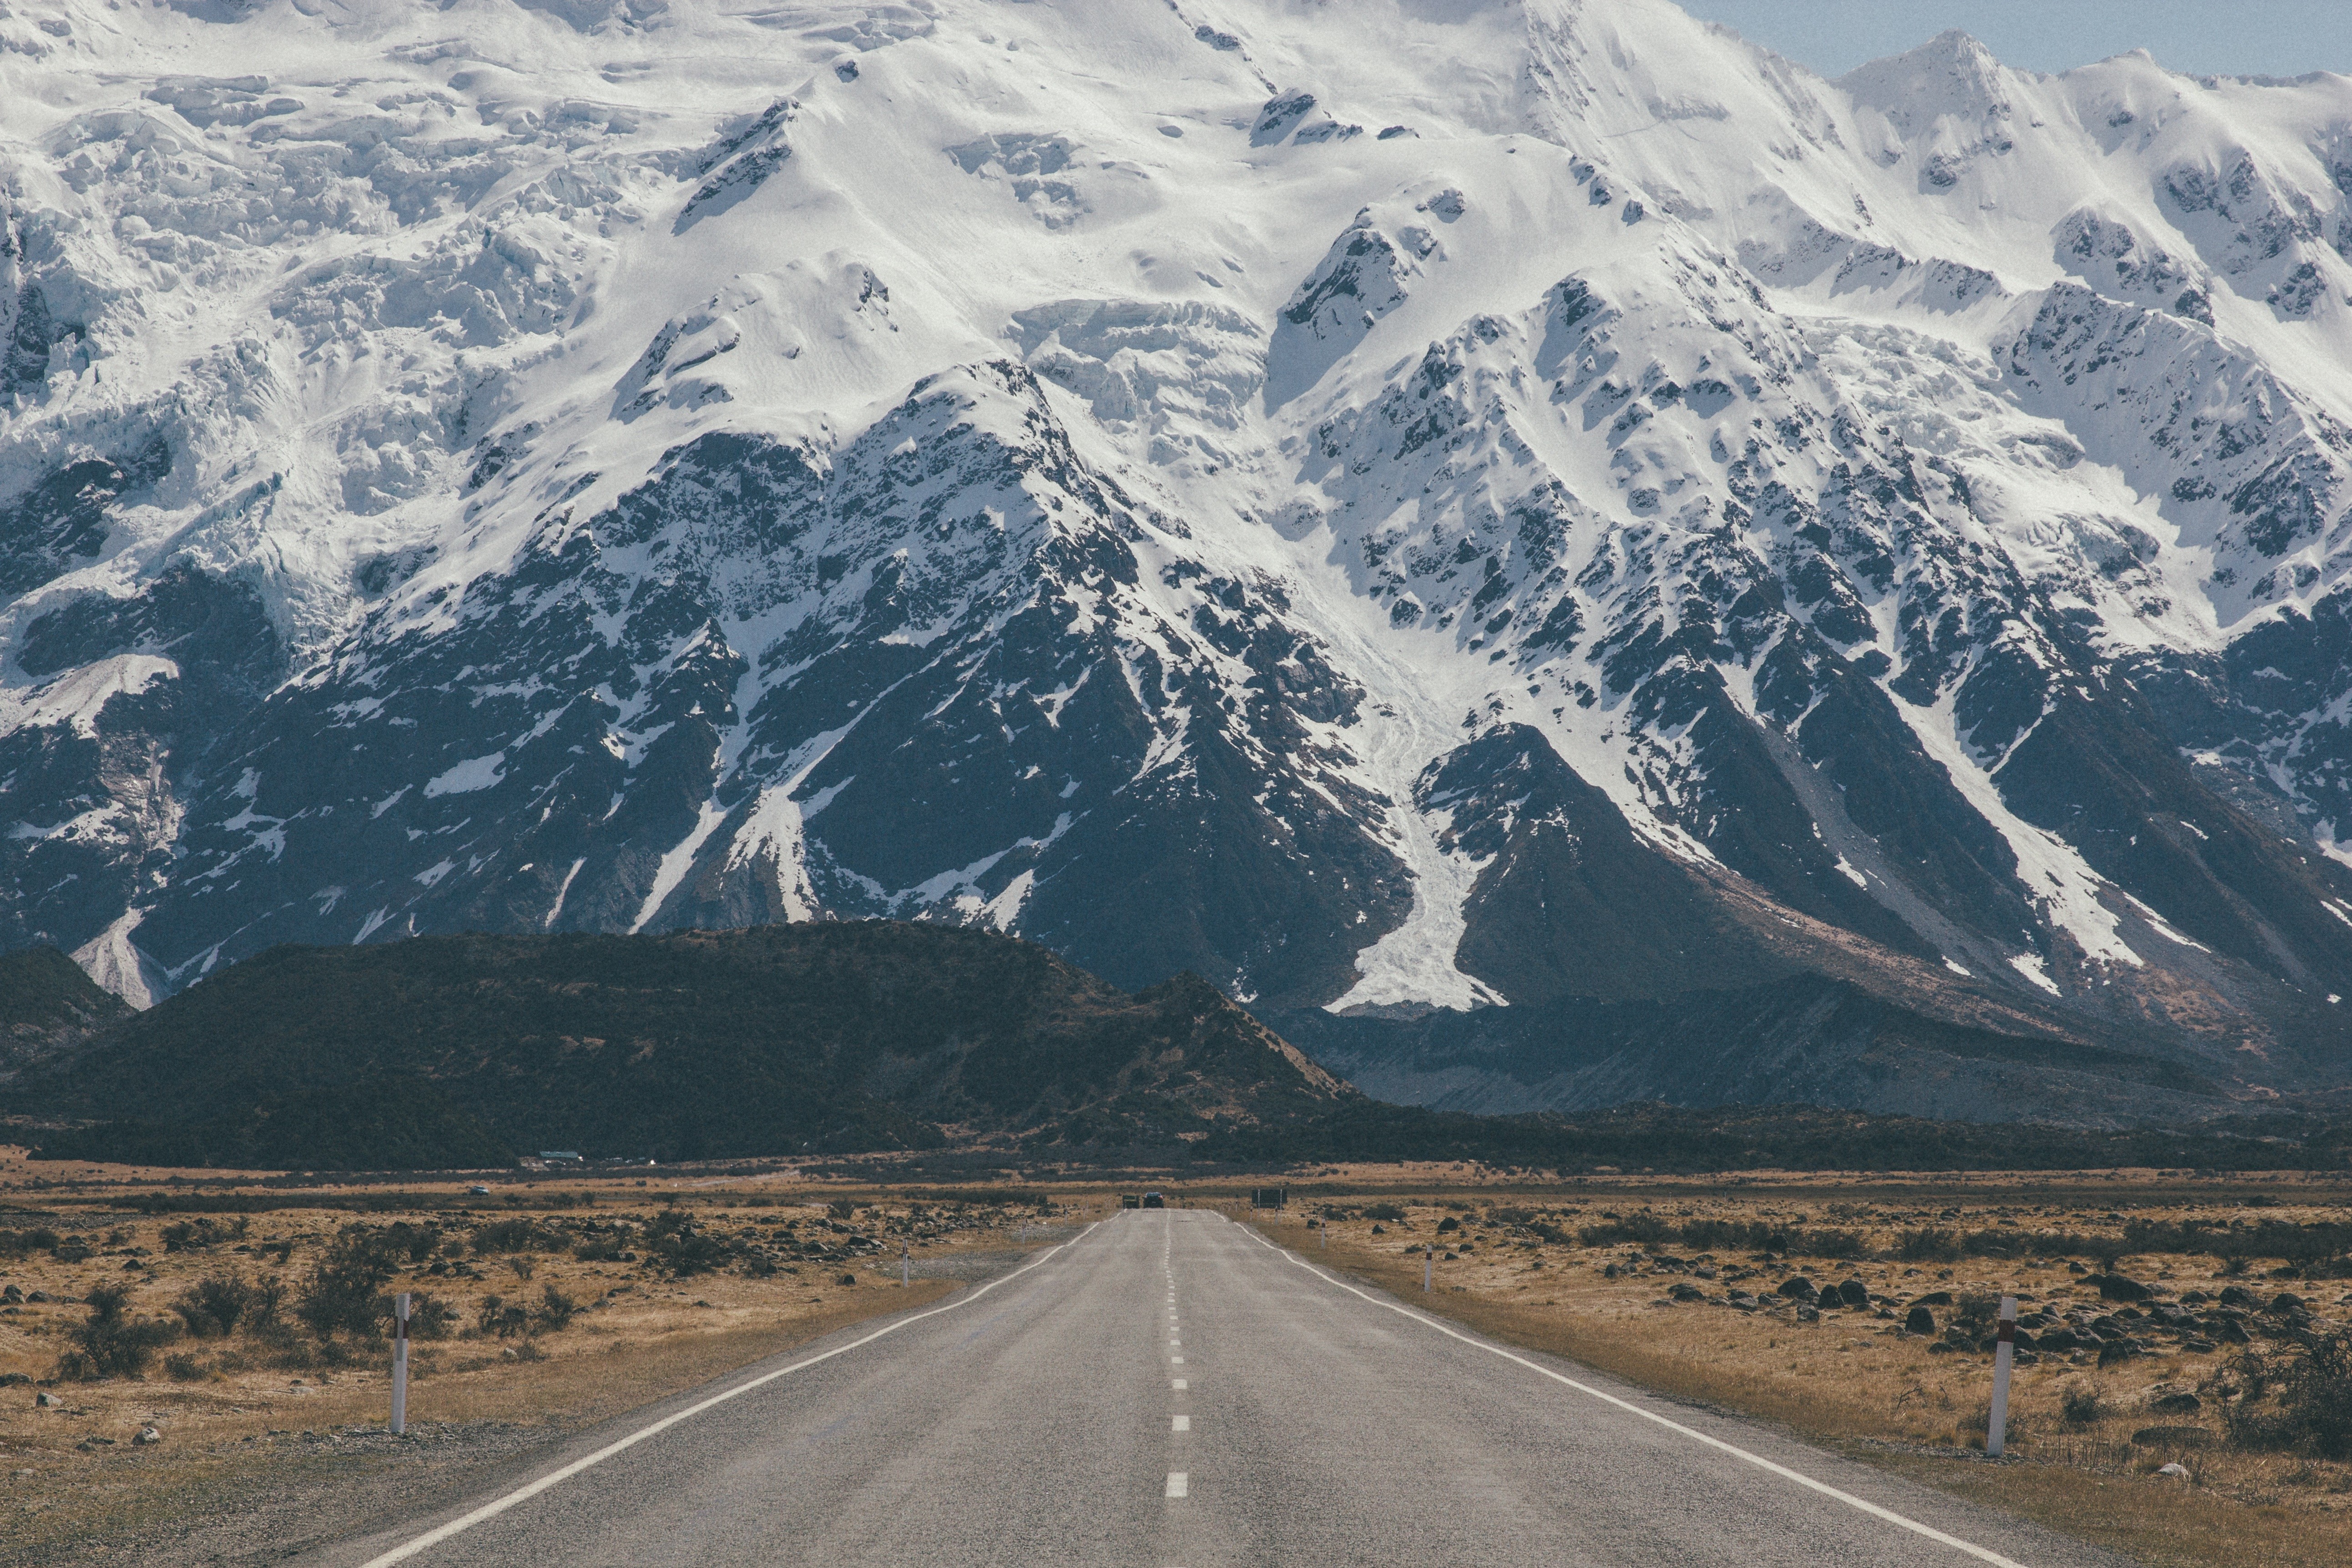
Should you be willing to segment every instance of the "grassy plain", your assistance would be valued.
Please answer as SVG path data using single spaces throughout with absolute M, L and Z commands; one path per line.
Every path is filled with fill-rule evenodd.
M 1799 1176 L 1519 1184 L 1450 1171 L 1417 1190 L 1391 1169 L 1342 1169 L 1291 1189 L 1291 1206 L 1277 1217 L 1232 1207 L 1276 1240 L 1503 1341 L 1554 1352 L 1670 1395 L 1777 1422 L 1834 1450 L 2053 1525 L 2149 1563 L 2336 1568 L 2352 1560 L 2352 1463 L 2321 1458 L 2308 1445 L 2252 1448 L 2230 1441 L 2231 1413 L 2260 1419 L 2278 1407 L 2276 1374 L 2308 1338 L 2343 1330 L 2352 1311 L 2352 1279 L 2270 1278 L 2284 1258 L 2230 1263 L 2209 1254 L 2119 1253 L 2127 1227 L 2192 1220 L 2217 1226 L 2342 1225 L 2352 1218 L 2346 1192 L 2301 1179 L 2206 1183 L 2146 1173 L 1954 1180 Z M 2121 1359 L 2085 1348 L 2040 1352 L 2015 1372 L 2006 1461 L 1985 1460 L 1992 1357 L 1942 1337 L 1965 1307 L 2009 1293 L 2063 1325 L 2117 1324 L 2136 1352 Z M 1822 1286 L 1860 1279 L 1871 1304 L 1811 1309 L 1776 1290 L 1798 1276 Z M 1811 1237 L 1851 1257 L 1825 1258 L 1720 1243 L 1705 1223 L 1732 1233 Z M 2151 1312 L 2202 1293 L 2189 1308 L 2200 1323 L 2240 1322 L 2247 1342 L 2162 1327 Z M 2215 1316 L 2221 1290 L 2235 1288 L 2266 1307 L 2284 1292 L 2305 1301 L 2302 1312 Z M 2138 1304 L 2104 1299 L 2096 1283 L 2111 1271 L 2152 1289 Z M 2012 1257 L 1950 1255 L 1969 1234 L 2015 1240 Z M 1906 1332 L 1909 1305 L 1928 1298 L 1937 1335 Z M 1423 1296 L 1423 1247 L 1434 1243 L 1436 1289 Z M 1693 1222 L 1714 1247 L 1685 1245 Z M 1328 1213 L 1328 1247 L 1309 1217 Z
M 243 1190 L 242 1195 L 287 1204 L 367 1202 L 366 1211 L 293 1205 L 255 1213 L 138 1213 L 170 1173 L 105 1166 L 60 1189 L 56 1170 L 0 1156 L 0 1531 L 16 1553 L 61 1561 L 123 1542 L 135 1556 L 163 1561 L 151 1532 L 237 1510 L 280 1513 L 310 1485 L 326 1507 L 305 1510 L 299 1527 L 331 1534 L 431 1487 L 444 1492 L 558 1437 L 860 1321 L 941 1299 L 968 1279 L 1068 1234 L 1024 1199 L 904 1203 L 777 1177 L 712 1177 L 680 1185 L 606 1180 L 501 1184 L 488 1196 L 452 1182 L 404 1185 L 395 1196 L 360 1189 Z M 375 1332 L 319 1331 L 301 1318 L 303 1298 L 346 1228 L 421 1244 L 381 1289 L 432 1296 L 450 1315 L 435 1337 L 414 1340 L 407 1441 L 388 1437 L 390 1344 Z M 86 1379 L 71 1375 L 94 1293 L 127 1285 L 123 1321 L 163 1325 L 139 1371 Z M 275 1324 L 192 1324 L 175 1308 L 206 1279 L 279 1286 Z M 395 1472 L 409 1479 L 372 1499 L 350 1482 Z
M 2276 1368 L 2352 1317 L 2352 1283 L 2335 1264 L 2215 1253 L 2125 1250 L 2127 1239 L 2193 1221 L 2210 1237 L 2286 1237 L 2352 1222 L 2352 1191 L 2322 1178 L 2140 1172 L 1955 1177 L 1785 1175 L 1529 1177 L 1466 1165 L 1329 1166 L 1291 1179 L 1286 1210 L 1251 1214 L 1244 1183 L 1058 1173 L 1044 1233 L 1037 1184 L 978 1183 L 956 1193 L 875 1180 L 805 1180 L 790 1171 L 499 1180 L 486 1195 L 456 1182 L 290 1189 L 256 1176 L 236 1195 L 289 1205 L 249 1214 L 140 1213 L 142 1198 L 188 1197 L 195 1173 L 37 1165 L 0 1155 L 0 1231 L 57 1230 L 63 1247 L 0 1251 L 0 1286 L 75 1299 L 132 1280 L 127 1317 L 162 1319 L 197 1281 L 229 1272 L 284 1281 L 280 1330 L 181 1337 L 154 1350 L 142 1377 L 54 1382 L 91 1312 L 85 1300 L 0 1305 L 0 1376 L 30 1379 L 0 1388 L 0 1520 L 31 1559 L 67 1561 L 228 1508 L 261 1495 L 334 1500 L 342 1529 L 361 1521 L 352 1479 L 411 1478 L 373 1505 L 416 1507 L 417 1487 L 464 1485 L 544 1442 L 865 1318 L 928 1300 L 1117 1205 L 1118 1189 L 1158 1185 L 1177 1205 L 1222 1207 L 1285 1244 L 1504 1341 L 1558 1353 L 1670 1395 L 1776 1422 L 1843 1454 L 2057 1526 L 2148 1563 L 2336 1568 L 2352 1560 L 2352 1465 L 2302 1447 L 2235 1444 L 2230 1418 L 2279 1408 Z M 447 1336 L 417 1342 L 410 1446 L 383 1438 L 386 1349 L 379 1339 L 301 1327 L 298 1298 L 345 1227 L 402 1227 L 434 1239 L 386 1288 L 432 1292 L 451 1309 Z M 2004 1292 L 2020 1296 L 2031 1322 L 2077 1333 L 2081 1347 L 2042 1352 L 2018 1370 L 2007 1461 L 1982 1458 L 1990 1358 L 1975 1346 L 1934 1350 L 1970 1309 Z M 1803 1303 L 1777 1292 L 1797 1275 L 1822 1287 L 1858 1281 L 1867 1304 Z M 2138 1303 L 2103 1298 L 2097 1281 L 2113 1273 L 2149 1289 Z M 562 1328 L 544 1314 L 549 1287 L 577 1306 Z M 1421 1296 L 1422 1248 L 1434 1244 L 1438 1290 Z M 2101 1364 L 2101 1321 L 2134 1352 Z M 1908 1307 L 1926 1300 L 1935 1335 L 1907 1332 Z M 897 1286 L 902 1244 L 915 1260 L 912 1289 Z

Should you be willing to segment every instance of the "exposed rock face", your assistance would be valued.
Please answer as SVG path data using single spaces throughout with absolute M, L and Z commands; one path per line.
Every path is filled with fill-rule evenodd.
M 140 1004 L 277 942 L 375 942 L 419 932 L 635 931 L 879 914 L 1017 931 L 1128 986 L 1190 968 L 1258 1007 L 1385 1011 L 1643 1003 L 1835 983 L 1853 996 L 1786 1013 L 1809 1092 L 1865 1103 L 1854 1006 L 2042 1045 L 2033 1071 L 1969 1076 L 1973 1114 L 2226 1106 L 2352 1079 L 2352 85 L 2192 80 L 2134 56 L 2052 79 L 2010 71 L 1958 34 L 1829 83 L 1656 3 L 1496 0 L 1378 53 L 1335 13 L 1244 3 L 1206 20 L 1158 0 L 1108 0 L 1077 18 L 952 0 L 771 10 L 473 3 L 464 23 L 373 0 L 309 16 L 63 5 L 67 32 L 0 21 L 0 947 L 54 942 Z M 1769 1099 L 1798 1079 L 1727 1063 L 1708 1081 Z M 2085 1068 L 2057 1046 L 2160 1065 Z

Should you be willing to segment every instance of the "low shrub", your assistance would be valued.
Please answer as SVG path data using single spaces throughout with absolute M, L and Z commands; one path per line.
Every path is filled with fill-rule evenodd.
M 520 1303 L 509 1302 L 494 1292 L 484 1297 L 478 1308 L 477 1326 L 481 1332 L 494 1335 L 502 1339 L 518 1337 L 527 1332 L 531 1324 L 531 1312 Z
M 113 1377 L 142 1375 L 157 1350 L 179 1338 L 180 1325 L 163 1319 L 133 1319 L 127 1310 L 131 1292 L 121 1285 L 105 1285 L 90 1289 L 84 1300 L 92 1309 L 90 1317 L 70 1333 L 74 1347 L 60 1358 L 58 1376 L 74 1382 Z
M 250 1230 L 250 1219 L 241 1216 L 226 1224 L 209 1215 L 192 1221 L 178 1222 L 163 1226 L 160 1234 L 166 1252 L 205 1249 L 217 1245 L 245 1240 Z
M 310 1270 L 296 1299 L 295 1315 L 323 1342 L 338 1331 L 373 1336 L 390 1314 L 390 1304 L 383 1292 L 407 1252 L 406 1238 L 394 1238 L 354 1225 L 340 1230 L 325 1254 Z
M 276 1323 L 283 1298 L 283 1284 L 274 1277 L 257 1282 L 247 1280 L 240 1272 L 207 1276 L 179 1294 L 172 1308 L 182 1318 L 188 1332 L 198 1337 L 227 1336 L 242 1326 L 257 1331 L 267 1330 Z
M 1933 1226 L 1903 1232 L 1895 1249 L 1899 1259 L 1908 1262 L 1937 1261 L 1958 1261 L 1963 1255 L 1959 1238 L 1950 1231 Z
M 472 1234 L 471 1247 L 477 1256 L 487 1256 L 496 1253 L 514 1254 L 559 1249 L 568 1245 L 569 1237 L 563 1232 L 544 1227 L 530 1216 L 517 1216 L 487 1224 Z
M 673 1276 L 681 1278 L 719 1269 L 726 1264 L 730 1254 L 722 1241 L 701 1231 L 689 1215 L 679 1210 L 668 1210 L 648 1223 L 645 1238 L 651 1260 L 668 1270 Z
M 429 1292 L 418 1292 L 412 1298 L 410 1314 L 410 1333 L 413 1339 L 443 1340 L 452 1334 L 458 1314 L 455 1306 Z
M 2327 1459 L 2352 1459 L 2352 1332 L 2340 1331 L 2313 1340 L 2299 1354 L 2284 1351 L 2270 1357 L 2241 1356 L 2237 1363 L 2245 1381 L 2246 1396 L 2228 1409 L 2224 1421 L 2231 1442 L 2241 1447 L 2258 1448 L 2297 1448 Z M 2259 1409 L 2256 1404 L 2272 1381 L 2279 1385 L 2279 1399 L 2276 1410 Z
M 54 1251 L 60 1244 L 60 1237 L 55 1230 L 45 1226 L 21 1230 L 0 1230 L 0 1257 L 21 1258 L 33 1251 Z
M 530 1316 L 534 1327 L 543 1331 L 555 1332 L 566 1329 L 580 1308 L 580 1303 L 550 1283 L 544 1289 L 541 1305 Z

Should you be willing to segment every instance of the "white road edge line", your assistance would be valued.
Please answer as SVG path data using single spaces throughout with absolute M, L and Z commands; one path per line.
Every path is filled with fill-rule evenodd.
M 1035 1260 L 948 1304 L 904 1318 L 858 1340 L 756 1377 L 647 1426 L 604 1447 L 370 1560 L 362 1568 L 384 1568 L 407 1560 L 678 1424 L 775 1380 L 861 1347 L 925 1319 L 959 1309 L 1051 1259 L 1057 1253 L 1084 1240 L 1095 1226 L 1091 1225 L 1079 1237 L 1051 1248 Z
M 1820 1481 L 1762 1457 L 1547 1368 L 1537 1363 L 1392 1302 L 1386 1301 L 1326 1274 L 1305 1260 L 1249 1230 L 1252 1238 L 1321 1280 L 1438 1331 L 1453 1339 L 1496 1355 L 1575 1390 L 1697 1441 L 1822 1495 L 2000 1568 L 2026 1568 L 2013 1560 Z

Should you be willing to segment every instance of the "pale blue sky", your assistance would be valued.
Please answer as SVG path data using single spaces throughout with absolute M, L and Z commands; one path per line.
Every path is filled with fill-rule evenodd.
M 1958 27 L 1979 38 L 2006 64 L 2042 71 L 2063 70 L 2144 46 L 2167 68 L 2189 73 L 2291 76 L 2321 69 L 2352 73 L 2352 0 L 1677 0 L 1693 16 L 1726 23 L 1748 37 L 1825 75 L 1833 77 L 1870 59 L 1903 52 L 1949 28 Z

